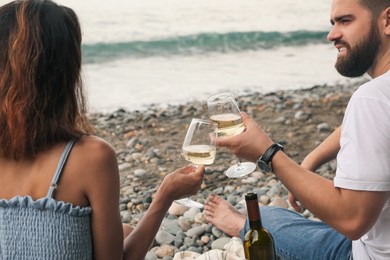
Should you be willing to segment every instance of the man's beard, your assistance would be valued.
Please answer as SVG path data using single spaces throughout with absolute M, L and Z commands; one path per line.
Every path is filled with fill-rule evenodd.
M 366 73 L 369 68 L 373 65 L 378 54 L 379 50 L 381 46 L 381 42 L 377 27 L 374 22 L 368 35 L 351 50 L 349 43 L 342 41 L 336 41 L 335 44 L 343 44 L 347 48 L 347 52 L 345 56 L 340 56 L 337 60 L 335 66 L 336 70 L 342 75 L 348 77 L 359 77 Z

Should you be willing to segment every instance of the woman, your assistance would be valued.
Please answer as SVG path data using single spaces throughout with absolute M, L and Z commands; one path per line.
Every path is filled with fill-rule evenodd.
M 185 167 L 170 174 L 163 180 L 150 207 L 139 224 L 124 241 L 119 211 L 119 178 L 116 154 L 112 147 L 105 141 L 95 136 L 87 119 L 81 77 L 81 33 L 78 19 L 74 11 L 64 6 L 60 6 L 49 0 L 21 0 L 11 2 L 0 7 L 0 224 L 0 259 L 143 259 L 172 201 L 179 198 L 195 194 L 202 182 L 204 167 Z

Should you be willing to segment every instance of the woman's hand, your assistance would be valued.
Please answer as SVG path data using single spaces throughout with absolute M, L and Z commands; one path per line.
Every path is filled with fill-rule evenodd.
M 202 165 L 197 166 L 191 164 L 175 171 L 167 175 L 164 179 L 159 188 L 158 192 L 162 192 L 166 198 L 172 201 L 182 198 L 191 196 L 197 193 L 200 188 L 203 181 L 205 167 Z

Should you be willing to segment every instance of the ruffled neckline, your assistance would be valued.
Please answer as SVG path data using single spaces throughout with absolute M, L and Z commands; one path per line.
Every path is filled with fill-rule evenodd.
M 58 201 L 52 198 L 46 197 L 35 200 L 30 196 L 16 196 L 10 199 L 0 199 L 0 208 L 30 208 L 40 210 L 50 210 L 54 212 L 65 214 L 78 217 L 90 214 L 92 210 L 90 206 L 83 207 L 75 206 L 71 202 Z

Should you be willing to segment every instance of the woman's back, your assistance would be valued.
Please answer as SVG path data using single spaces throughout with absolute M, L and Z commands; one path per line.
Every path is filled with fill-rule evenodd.
M 66 149 L 67 143 L 60 143 L 38 154 L 35 159 L 14 161 L 9 159 L 0 158 L 0 259 L 91 259 L 93 254 L 93 259 L 117 259 L 122 253 L 123 241 L 119 210 L 119 176 L 115 152 L 109 144 L 98 137 L 82 135 L 74 144 L 62 169 L 57 167 L 61 164 L 61 157 Z M 37 257 L 36 252 L 54 254 L 49 257 L 43 256 Z M 57 169 L 59 174 L 56 186 L 52 184 Z M 51 195 L 50 188 L 55 188 Z
M 35 159 L 27 162 L 11 162 L 1 159 L 0 170 L 1 174 L 0 210 L 0 254 L 3 259 L 92 259 L 92 239 L 90 218 L 91 210 L 89 206 L 80 206 L 67 201 L 56 199 L 55 192 L 58 186 L 64 191 L 68 188 L 60 182 L 65 164 L 73 145 L 73 140 L 65 146 L 59 145 L 42 154 Z M 70 200 L 83 202 L 83 197 L 79 189 L 78 195 Z M 54 167 L 55 157 L 58 164 Z M 58 152 L 63 149 L 62 155 Z M 43 194 L 46 186 L 46 194 Z
M 33 159 L 23 160 L 15 160 L 5 159 L 0 157 L 0 199 L 10 199 L 16 196 L 30 196 L 35 200 L 44 198 L 47 194 L 56 171 L 57 167 L 60 162 L 60 158 L 65 150 L 67 143 L 64 142 L 53 146 L 53 147 L 42 152 Z M 55 196 L 57 200 L 70 202 L 79 206 L 87 206 L 88 202 L 86 197 L 80 197 L 81 183 L 75 180 L 77 167 L 72 159 L 79 156 L 77 153 L 81 153 L 77 150 L 85 149 L 80 144 L 81 140 L 89 139 L 92 137 L 82 137 L 80 140 L 76 141 L 69 155 L 69 159 L 60 176 L 61 178 L 56 191 Z M 8 184 L 3 187 L 4 182 Z

